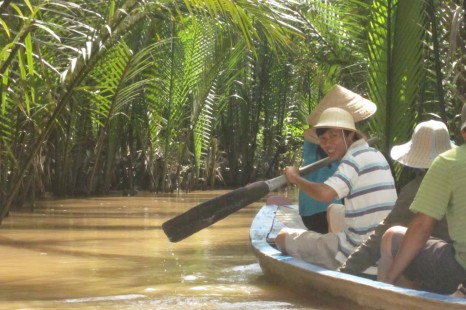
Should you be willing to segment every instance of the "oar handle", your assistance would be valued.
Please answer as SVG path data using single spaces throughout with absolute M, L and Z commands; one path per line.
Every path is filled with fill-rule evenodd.
M 301 176 L 320 169 L 330 164 L 336 160 L 327 157 L 307 165 L 299 168 L 299 172 Z M 287 179 L 285 175 L 282 175 L 275 178 L 265 181 L 265 182 L 269 188 L 269 191 L 273 191 L 283 186 L 287 183 Z M 367 143 L 371 146 L 375 144 L 378 140 L 377 136 L 367 140 Z
M 326 157 L 306 166 L 302 167 L 299 169 L 300 175 L 304 175 L 310 172 L 317 170 L 326 166 L 330 164 L 336 160 Z M 367 142 L 369 146 L 373 146 L 378 140 L 378 137 L 368 138 Z
M 299 171 L 300 175 L 304 175 L 310 172 L 316 171 L 317 170 L 328 165 L 334 161 L 334 160 L 331 159 L 327 157 L 322 159 L 305 166 L 300 168 Z M 283 186 L 287 183 L 287 179 L 285 175 L 281 175 L 279 176 L 269 180 L 265 181 L 268 187 L 270 192 L 275 190 L 278 189 Z

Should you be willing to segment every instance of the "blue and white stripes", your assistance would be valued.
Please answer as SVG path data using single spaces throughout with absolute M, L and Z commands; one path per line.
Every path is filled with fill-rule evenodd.
M 369 147 L 367 143 L 362 139 L 352 144 L 343 158 L 334 176 L 330 177 L 325 183 L 333 188 L 337 193 L 340 199 L 344 199 L 345 211 L 345 222 L 346 226 L 345 230 L 339 233 L 339 249 L 336 259 L 343 263 L 346 259 L 355 249 L 360 244 L 373 232 L 375 228 L 389 213 L 393 207 L 397 198 L 395 183 L 388 163 L 383 155 L 375 149 Z

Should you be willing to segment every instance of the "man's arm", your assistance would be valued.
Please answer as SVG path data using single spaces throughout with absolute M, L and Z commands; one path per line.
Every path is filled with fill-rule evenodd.
M 299 169 L 293 166 L 289 166 L 285 168 L 285 174 L 289 182 L 298 186 L 301 190 L 314 199 L 323 202 L 329 202 L 337 198 L 337 194 L 335 190 L 331 187 L 323 183 L 317 183 L 309 181 L 299 175 Z
M 411 262 L 414 259 L 424 246 L 430 236 L 437 221 L 433 218 L 429 216 L 419 212 L 415 216 L 410 224 L 397 254 L 392 265 L 389 269 L 385 277 L 380 279 L 381 281 L 389 283 L 394 283 L 396 279 L 400 276 Z

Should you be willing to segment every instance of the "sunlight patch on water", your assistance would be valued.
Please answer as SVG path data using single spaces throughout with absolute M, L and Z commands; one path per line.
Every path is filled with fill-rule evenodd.
M 217 281 L 228 283 L 249 283 L 254 276 L 258 276 L 263 274 L 263 273 L 258 263 L 254 263 L 254 264 L 235 266 L 228 268 L 223 269 L 222 273 L 222 277 L 217 277 Z
M 236 273 L 237 272 L 241 272 L 250 274 L 253 273 L 262 273 L 262 271 L 258 263 L 253 263 L 255 264 L 243 265 L 239 266 L 235 266 L 231 268 L 227 268 L 224 270 L 229 270 Z
M 67 303 L 77 303 L 88 302 L 109 301 L 132 300 L 133 299 L 143 298 L 147 297 L 145 295 L 137 294 L 130 294 L 128 295 L 107 296 L 95 297 L 84 298 L 70 299 L 65 299 L 64 302 Z
M 199 277 L 194 275 L 185 275 L 187 276 L 182 276 L 182 280 L 185 281 L 194 281 L 199 279 Z
M 294 305 L 286 302 L 274 301 L 252 301 L 234 302 L 218 300 L 213 300 L 211 296 L 210 298 L 179 298 L 153 301 L 145 306 L 151 306 L 162 309 L 171 309 L 175 310 L 180 309 L 184 309 L 188 306 L 190 310 L 205 309 L 227 309 L 231 310 L 242 309 L 265 309 L 270 310 L 293 309 L 299 309 L 294 307 Z
M 143 290 L 146 292 L 155 292 L 159 289 L 153 288 L 147 288 Z
M 190 288 L 190 290 L 197 291 L 215 291 L 213 290 L 214 288 L 217 293 L 216 293 L 212 295 L 221 296 L 220 292 L 232 292 L 237 290 L 236 288 L 222 285 L 207 285 L 205 286 L 197 286 Z M 211 295 L 213 294 L 208 294 Z

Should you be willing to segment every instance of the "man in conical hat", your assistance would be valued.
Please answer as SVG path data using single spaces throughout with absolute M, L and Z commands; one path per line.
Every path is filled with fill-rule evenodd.
M 408 227 L 396 226 L 392 227 L 383 234 L 381 245 L 381 257 L 379 265 L 379 279 L 384 282 L 399 284 L 403 280 L 407 279 L 424 290 L 446 294 L 454 293 L 456 297 L 466 297 L 466 169 L 466 144 L 442 153 L 436 157 L 423 180 L 413 202 L 410 206 L 410 210 L 416 214 Z M 452 242 L 431 237 L 433 229 L 443 217 L 448 222 L 448 232 Z M 466 143 L 466 102 L 462 107 L 460 133 Z
M 322 99 L 314 110 L 308 117 L 308 122 L 311 126 L 315 126 L 319 117 L 326 108 L 333 107 L 340 107 L 351 113 L 355 122 L 366 120 L 376 112 L 377 107 L 374 103 L 351 91 L 339 85 L 334 85 L 331 89 Z M 301 190 L 299 190 L 298 201 L 299 213 L 304 224 L 308 229 L 321 233 L 325 233 L 329 231 L 329 227 L 327 217 L 328 202 L 320 202 L 307 195 Z M 308 165 L 328 156 L 320 146 L 314 129 L 310 128 L 304 131 L 303 152 L 303 164 Z M 335 172 L 340 162 L 336 161 L 327 166 L 303 176 L 306 180 L 314 182 L 323 182 Z M 336 199 L 331 202 L 333 205 L 337 204 L 341 204 L 341 200 Z
M 398 225 L 407 226 L 414 216 L 409 207 L 417 192 L 427 170 L 435 158 L 440 154 L 452 148 L 456 147 L 450 140 L 450 135 L 447 126 L 442 122 L 434 120 L 429 120 L 418 124 L 415 128 L 410 141 L 401 145 L 396 145 L 392 147 L 390 154 L 392 159 L 410 169 L 415 173 L 415 177 L 402 188 L 400 192 L 394 208 L 383 222 L 376 228 L 374 233 L 357 248 L 339 270 L 343 272 L 358 275 L 371 266 L 375 266 L 380 256 L 380 245 L 383 234 L 392 226 Z M 442 220 L 436 227 L 433 233 L 434 236 L 445 240 L 449 239 L 446 221 Z
M 284 172 L 289 182 L 296 185 L 308 195 L 317 200 L 327 202 L 336 198 L 344 199 L 345 213 L 343 230 L 322 234 L 307 230 L 293 229 L 284 229 L 278 233 L 275 242 L 279 249 L 284 253 L 330 269 L 337 269 L 355 249 L 361 243 L 373 232 L 375 228 L 388 214 L 395 203 L 397 196 L 394 180 L 388 163 L 383 155 L 375 149 L 370 147 L 363 137 L 363 134 L 356 129 L 353 117 L 346 109 L 331 107 L 322 112 L 314 128 L 320 144 L 330 158 L 341 161 L 337 171 L 323 183 L 311 182 L 300 176 L 298 168 L 293 166 L 286 167 Z

